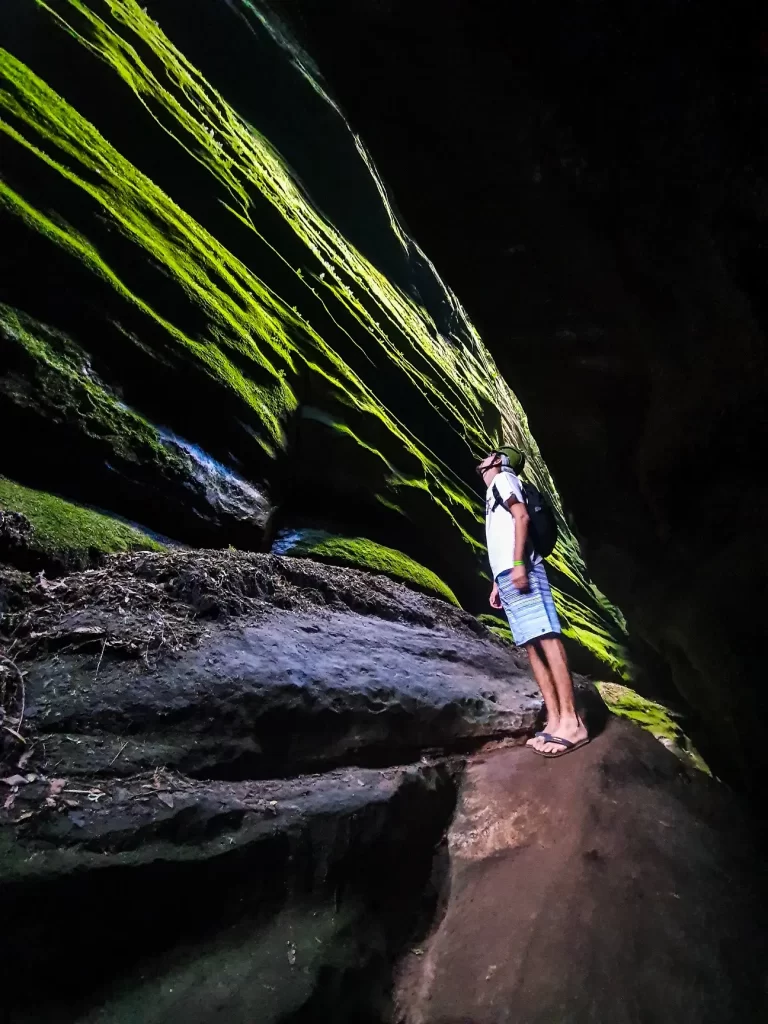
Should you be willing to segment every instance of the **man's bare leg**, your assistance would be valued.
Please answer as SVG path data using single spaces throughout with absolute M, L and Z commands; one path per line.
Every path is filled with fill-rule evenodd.
M 547 714 L 546 731 L 552 734 L 560 735 L 557 731 L 560 727 L 561 715 L 556 682 L 539 645 L 542 641 L 534 641 L 525 646 L 534 676 L 544 699 Z M 533 736 L 526 744 L 540 749 L 543 745 L 541 737 Z
M 558 712 L 558 720 L 556 728 L 550 721 L 546 731 L 551 735 L 555 735 L 572 743 L 576 743 L 587 738 L 587 730 L 579 716 L 575 706 L 573 681 L 571 675 L 564 646 L 560 637 L 550 637 L 539 640 L 547 663 L 549 674 L 554 683 Z M 563 751 L 562 745 L 544 742 L 540 736 L 535 746 L 538 750 L 545 753 L 559 753 Z M 545 703 L 549 706 L 545 696 Z

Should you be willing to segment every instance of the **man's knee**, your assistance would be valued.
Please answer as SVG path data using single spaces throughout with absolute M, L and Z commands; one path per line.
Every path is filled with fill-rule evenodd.
M 559 649 L 564 651 L 564 646 L 562 640 L 562 634 L 558 632 L 552 632 L 537 638 L 535 642 L 539 644 L 544 651 L 548 650 Z
M 540 662 L 546 665 L 547 661 L 546 651 L 542 643 L 542 638 L 538 637 L 528 641 L 522 645 L 528 657 L 530 662 Z
M 561 634 L 557 632 L 549 632 L 533 638 L 525 642 L 524 646 L 526 649 L 533 648 L 540 651 L 544 648 L 545 645 L 553 641 L 561 641 Z

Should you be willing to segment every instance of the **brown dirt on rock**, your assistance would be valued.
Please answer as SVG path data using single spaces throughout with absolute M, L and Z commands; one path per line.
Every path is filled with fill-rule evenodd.
M 156 649 L 180 650 L 195 644 L 204 633 L 206 621 L 256 614 L 270 607 L 299 610 L 317 607 L 343 608 L 388 619 L 427 625 L 446 624 L 465 633 L 490 637 L 488 632 L 475 618 L 438 599 L 419 594 L 385 578 L 356 570 L 332 567 L 306 560 L 234 551 L 180 550 L 167 553 L 144 552 L 106 557 L 104 566 L 50 581 L 41 573 L 34 581 L 13 570 L 3 570 L 0 579 L 0 612 L 4 612 L 1 636 L 14 658 L 26 659 L 42 651 L 67 647 L 79 649 L 98 643 L 108 652 L 137 657 Z

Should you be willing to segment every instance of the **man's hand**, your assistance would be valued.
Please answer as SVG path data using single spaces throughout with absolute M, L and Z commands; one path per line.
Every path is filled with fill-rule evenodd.
M 514 587 L 520 592 L 524 593 L 529 590 L 528 572 L 525 566 L 516 566 L 512 569 L 511 580 Z
M 502 603 L 500 599 L 498 585 L 494 582 L 489 601 L 491 607 L 496 610 L 501 610 L 502 606 Z

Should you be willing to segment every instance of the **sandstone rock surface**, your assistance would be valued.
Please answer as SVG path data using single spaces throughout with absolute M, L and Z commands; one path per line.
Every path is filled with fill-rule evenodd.
M 614 719 L 588 746 L 563 759 L 545 760 L 522 748 L 472 757 L 461 782 L 455 816 L 448 831 L 442 913 L 430 936 L 403 963 L 398 986 L 402 1024 L 626 1024 L 642 1021 L 693 1024 L 756 1023 L 765 1018 L 766 936 L 759 910 L 764 899 L 762 858 L 745 818 L 726 789 L 699 773 L 693 774 L 659 743 L 634 726 Z

